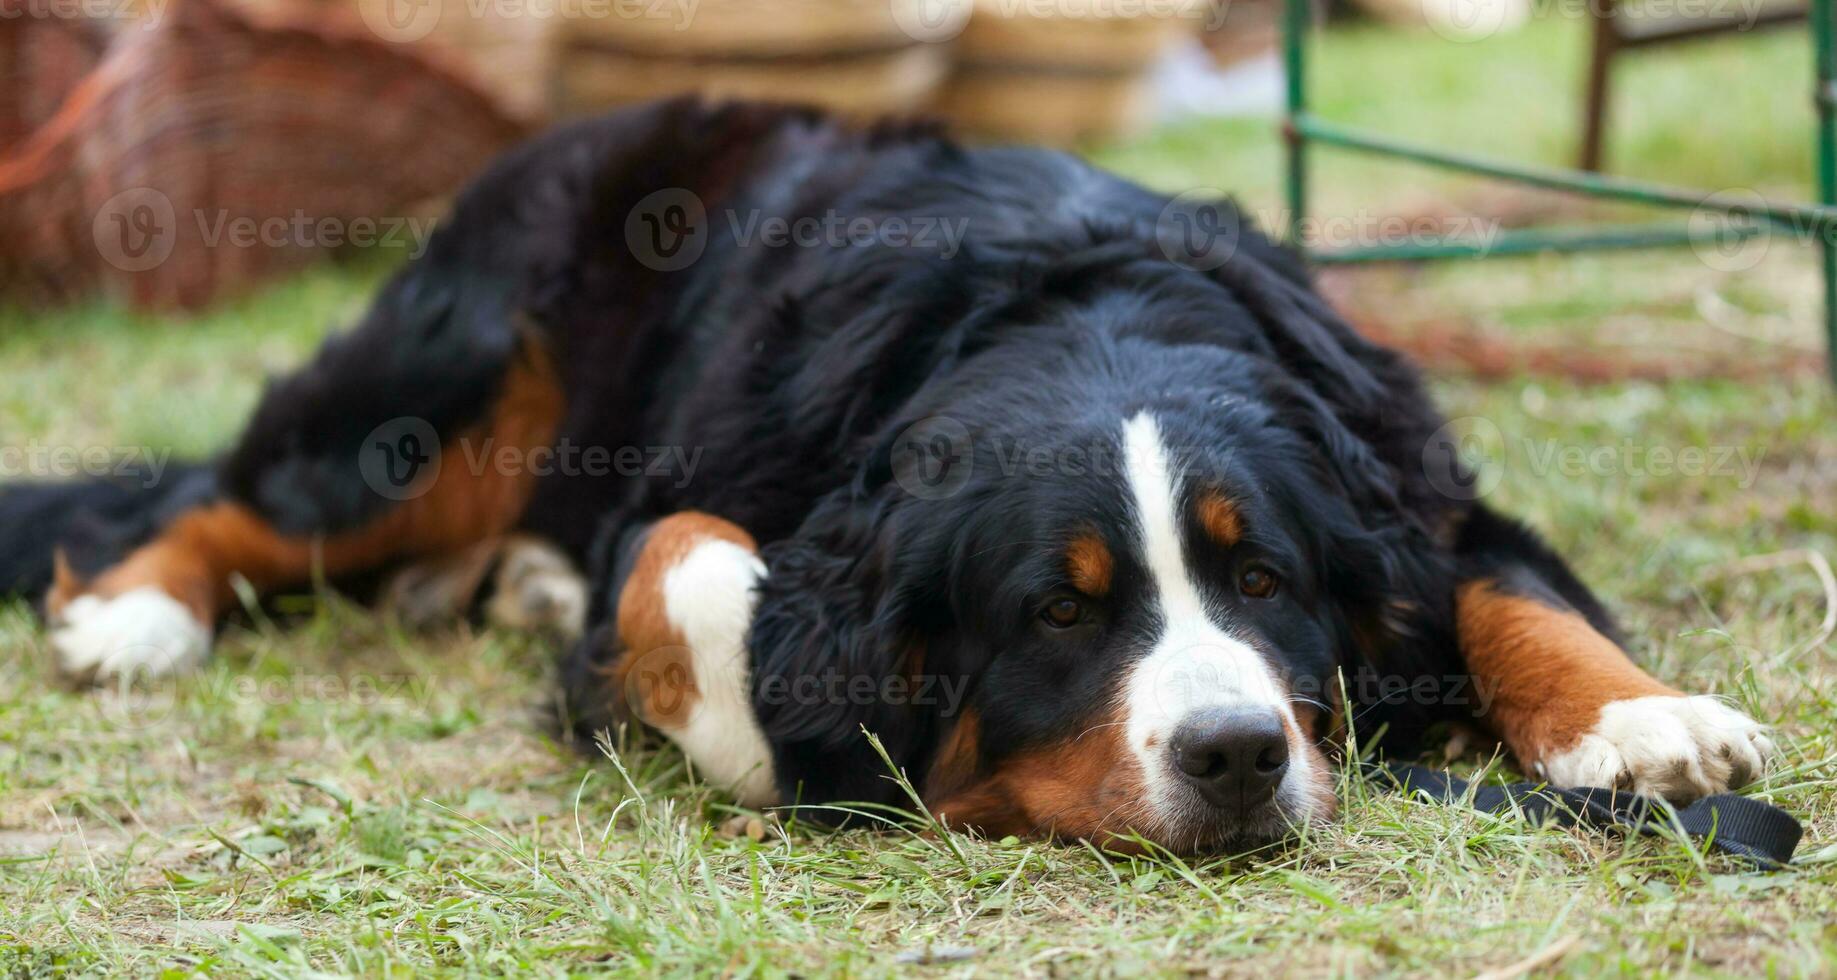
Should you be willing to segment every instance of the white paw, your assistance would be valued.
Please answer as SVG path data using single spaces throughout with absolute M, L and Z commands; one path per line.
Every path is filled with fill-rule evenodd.
M 546 543 L 522 538 L 510 540 L 505 546 L 494 581 L 494 591 L 485 608 L 486 619 L 494 625 L 535 632 L 551 632 L 570 642 L 584 633 L 588 602 L 588 584 L 564 554 Z
M 1762 775 L 1777 749 L 1763 727 L 1743 713 L 1710 696 L 1653 696 L 1614 702 L 1603 708 L 1595 727 L 1567 751 L 1547 756 L 1538 767 L 1542 775 L 1558 786 L 1619 787 L 1679 803 L 1741 787 Z
M 74 599 L 64 608 L 49 639 L 60 669 L 70 676 L 102 682 L 121 678 L 142 679 L 186 672 L 198 667 L 208 654 L 212 638 L 210 628 L 195 617 L 188 608 L 157 588 L 143 587 L 106 600 L 89 594 Z

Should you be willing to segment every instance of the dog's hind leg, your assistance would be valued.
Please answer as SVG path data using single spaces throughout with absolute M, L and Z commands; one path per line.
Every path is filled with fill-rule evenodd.
M 1476 509 L 1466 523 L 1457 552 L 1465 570 L 1456 595 L 1456 625 L 1462 654 L 1474 678 L 1483 721 L 1506 743 L 1523 767 L 1557 785 L 1619 787 L 1680 802 L 1741 786 L 1760 776 L 1776 749 L 1761 725 L 1715 696 L 1688 696 L 1648 675 L 1625 654 L 1604 609 L 1556 556 L 1529 531 L 1484 509 Z
M 553 442 L 565 402 L 543 340 L 528 330 L 502 346 L 493 376 L 477 376 L 485 357 L 449 376 L 439 351 L 425 352 L 391 382 L 407 386 L 405 405 L 340 397 L 350 377 L 367 377 L 357 363 L 379 339 L 405 345 L 407 338 L 374 336 L 383 329 L 373 324 L 327 347 L 313 365 L 271 389 L 238 447 L 220 469 L 218 494 L 174 515 L 148 541 L 93 577 L 80 577 L 61 562 L 45 606 L 59 667 L 78 677 L 168 673 L 193 667 L 205 656 L 216 621 L 233 603 L 239 579 L 259 594 L 308 583 L 318 574 L 331 578 L 379 570 L 390 562 L 454 552 L 517 526 L 535 479 L 527 454 Z M 454 392 L 470 389 L 472 404 L 453 400 Z M 418 388 L 426 407 L 414 413 Z
M 623 489 L 623 477 L 558 473 L 546 485 L 576 489 L 531 503 L 534 469 L 554 470 L 552 455 L 538 467 L 529 453 L 553 446 L 557 433 L 602 415 L 640 415 L 664 352 L 685 341 L 667 327 L 688 273 L 666 270 L 623 247 L 621 230 L 653 194 L 666 189 L 711 202 L 734 195 L 757 160 L 783 150 L 783 135 L 822 125 L 803 110 L 741 105 L 704 106 L 688 97 L 635 107 L 553 130 L 505 153 L 462 193 L 421 254 L 382 290 L 359 328 L 328 343 L 314 363 L 269 390 L 241 441 L 216 471 L 217 497 L 133 537 L 140 548 L 93 578 L 62 574 L 49 596 L 59 658 L 74 673 L 105 673 L 155 660 L 176 667 L 197 661 L 238 576 L 263 591 L 306 581 L 317 567 L 332 576 L 380 569 L 382 563 L 451 552 L 514 528 L 541 529 L 562 546 L 603 506 L 598 491 Z M 43 555 L 29 562 L 0 561 L 0 583 L 41 578 Z M 588 426 L 578 437 L 617 446 L 620 438 Z M 565 406 L 564 389 L 582 400 Z M 11 518 L 0 500 L 0 526 Z

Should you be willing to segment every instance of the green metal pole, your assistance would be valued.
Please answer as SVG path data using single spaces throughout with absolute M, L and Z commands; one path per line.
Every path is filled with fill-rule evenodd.
M 1761 203 L 1719 198 L 1716 194 L 1614 176 L 1545 167 L 1511 164 L 1483 157 L 1447 151 L 1370 133 L 1303 115 L 1289 123 L 1310 140 L 1377 155 L 1398 158 L 1440 168 L 1575 193 L 1661 207 L 1738 211 L 1794 228 L 1837 229 L 1837 209 L 1828 202 L 1816 205 Z M 1832 0 L 1815 0 L 1828 16 Z M 1827 102 L 1822 106 L 1827 127 L 1832 106 Z M 1821 129 L 1821 146 L 1828 145 L 1822 137 L 1830 135 Z
M 1812 0 L 1810 11 L 1817 81 L 1815 99 L 1818 121 L 1817 145 L 1818 201 L 1827 208 L 1837 203 L 1837 53 L 1833 49 L 1833 0 Z M 1827 368 L 1833 380 L 1837 382 L 1837 230 L 1826 224 L 1819 229 L 1824 286 Z
M 1391 243 L 1312 252 L 1309 259 L 1320 264 L 1468 259 L 1574 252 L 1683 246 L 1692 244 L 1697 237 L 1686 224 L 1598 226 L 1575 229 L 1515 229 L 1498 232 L 1487 239 L 1448 239 L 1431 243 Z M 1761 233 L 1762 224 L 1750 223 L 1727 229 L 1728 234 L 1743 239 Z
M 1288 242 L 1293 248 L 1302 249 L 1301 233 L 1307 206 L 1307 184 L 1306 135 L 1296 123 L 1307 112 L 1306 89 L 1306 47 L 1310 16 L 1310 0 L 1285 0 L 1283 33 L 1286 93 L 1286 112 L 1283 128 L 1287 159 Z

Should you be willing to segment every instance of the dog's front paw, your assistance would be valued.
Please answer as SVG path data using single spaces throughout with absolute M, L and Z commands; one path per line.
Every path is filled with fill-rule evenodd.
M 73 678 L 101 683 L 122 679 L 144 679 L 188 672 L 200 665 L 209 653 L 212 636 L 210 627 L 200 621 L 186 606 L 157 588 L 143 587 L 107 599 L 87 594 L 70 601 L 61 611 L 48 638 L 60 670 Z
M 1741 787 L 1762 775 L 1777 749 L 1762 725 L 1713 696 L 1666 696 L 1615 701 L 1602 708 L 1596 724 L 1568 749 L 1546 755 L 1537 766 L 1540 775 L 1563 787 L 1615 787 L 1680 803 Z

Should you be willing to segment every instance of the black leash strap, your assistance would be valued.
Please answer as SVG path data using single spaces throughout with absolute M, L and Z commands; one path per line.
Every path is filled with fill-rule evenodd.
M 1419 765 L 1366 763 L 1365 772 L 1373 781 L 1449 804 L 1470 802 L 1474 808 L 1494 815 L 1518 810 L 1537 823 L 1554 822 L 1560 825 L 1623 829 L 1649 835 L 1678 830 L 1721 851 L 1751 860 L 1761 869 L 1776 870 L 1789 862 L 1802 836 L 1802 825 L 1786 811 L 1762 801 L 1731 794 L 1716 794 L 1677 809 L 1651 798 L 1602 788 L 1556 789 L 1542 783 L 1480 784 L 1469 797 L 1470 781 Z

